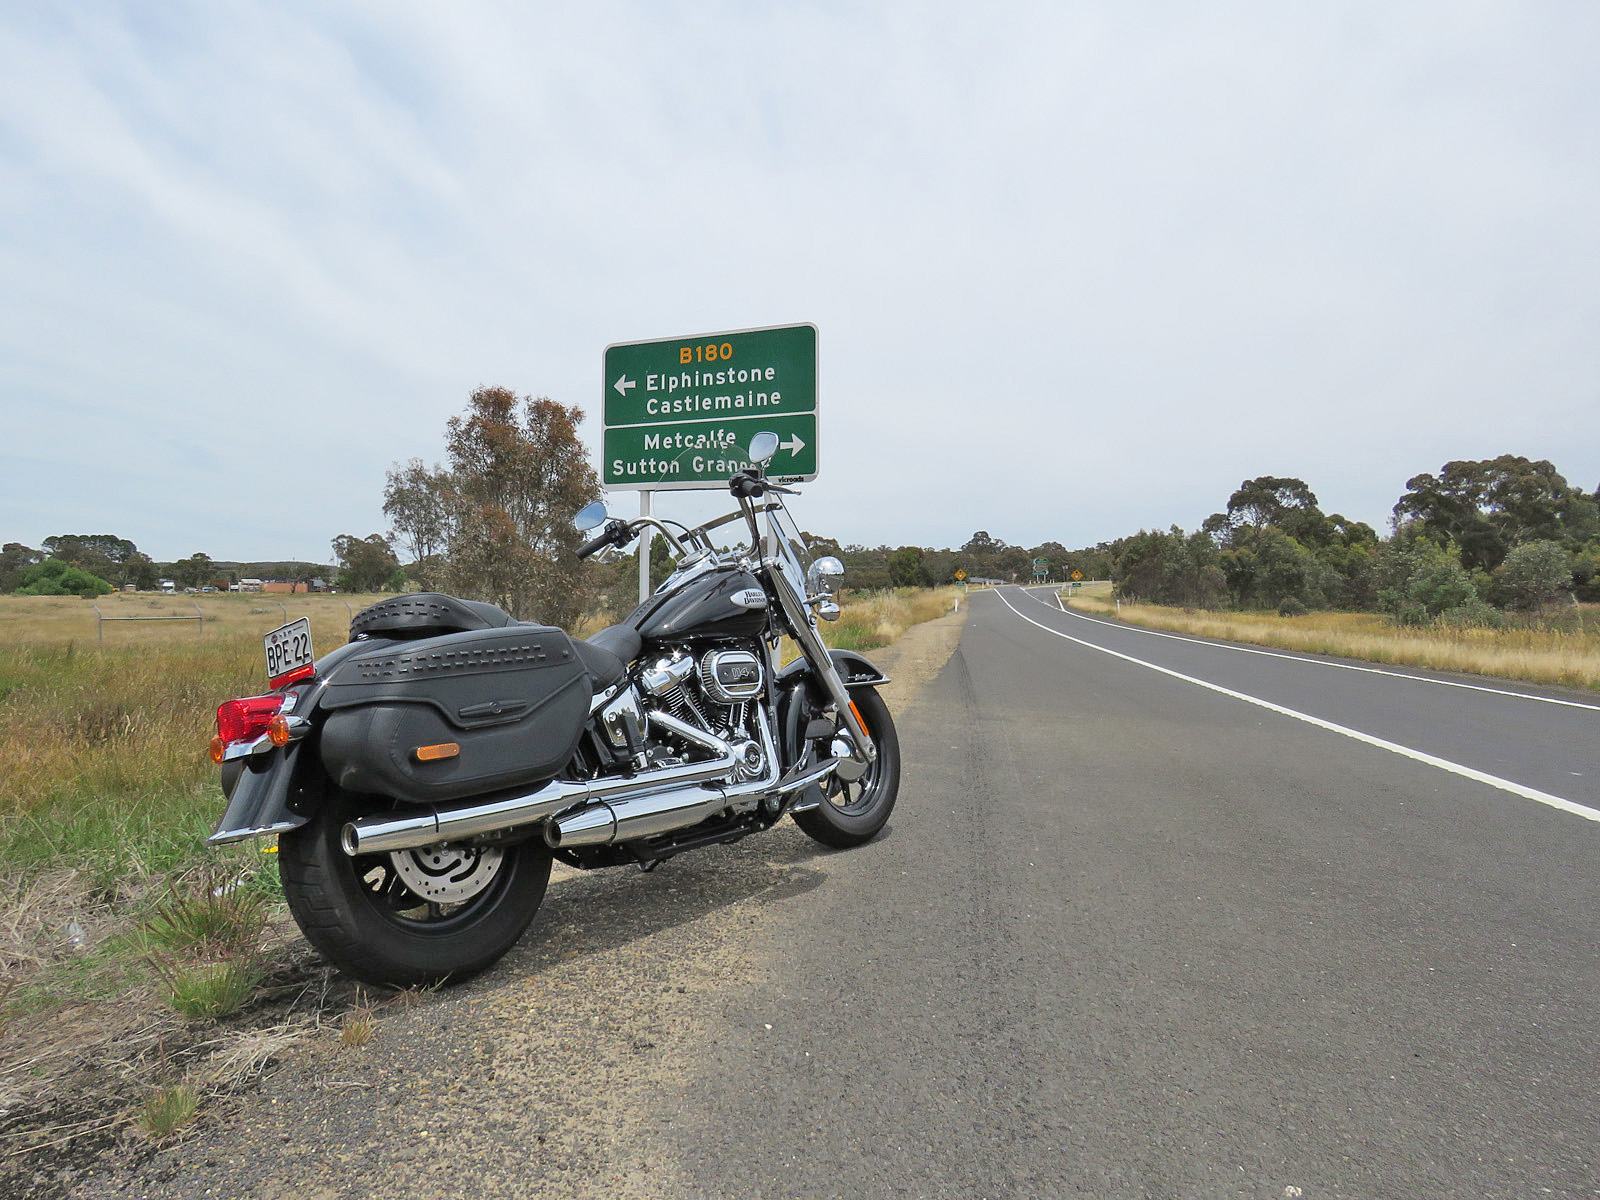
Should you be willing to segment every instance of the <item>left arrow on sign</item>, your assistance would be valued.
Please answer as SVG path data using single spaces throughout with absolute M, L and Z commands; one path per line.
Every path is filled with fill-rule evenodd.
M 621 396 L 626 397 L 628 390 L 637 386 L 636 381 L 628 380 L 625 374 L 616 381 L 614 386 Z

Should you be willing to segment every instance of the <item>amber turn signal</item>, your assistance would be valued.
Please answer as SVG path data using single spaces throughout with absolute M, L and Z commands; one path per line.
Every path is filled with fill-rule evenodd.
M 291 739 L 290 727 L 286 716 L 280 714 L 272 717 L 268 723 L 266 733 L 273 746 L 280 747 L 286 746 Z
M 217 736 L 212 739 L 209 745 L 209 757 L 214 764 L 220 765 L 223 761 L 226 744 L 221 737 Z
M 870 735 L 870 731 L 853 699 L 849 704 L 850 710 L 855 717 L 861 729 Z
M 414 756 L 420 762 L 436 761 L 453 758 L 459 755 L 460 749 L 459 744 L 452 742 L 414 748 Z

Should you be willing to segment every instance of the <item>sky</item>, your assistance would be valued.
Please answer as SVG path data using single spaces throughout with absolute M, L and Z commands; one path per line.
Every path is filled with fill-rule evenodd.
M 611 343 L 805 322 L 818 326 L 819 477 L 791 504 L 802 526 L 846 543 L 957 547 L 980 528 L 1011 544 L 1084 546 L 1147 528 L 1196 527 L 1248 477 L 1301 477 L 1324 508 L 1384 529 L 1408 478 L 1452 461 L 1515 454 L 1550 460 L 1576 486 L 1600 484 L 1600 4 L 1479 0 L 1351 2 L 750 3 L 96 2 L 50 5 L 0 0 L 0 542 L 112 532 L 162 562 L 201 551 L 222 560 L 331 559 L 331 538 L 383 531 L 383 475 L 396 462 L 442 459 L 445 424 L 484 383 L 584 408 L 584 440 L 599 460 L 603 349 Z M 718 493 L 663 493 L 655 510 L 701 518 L 726 507 Z M 617 493 L 614 511 L 637 513 L 635 494 Z

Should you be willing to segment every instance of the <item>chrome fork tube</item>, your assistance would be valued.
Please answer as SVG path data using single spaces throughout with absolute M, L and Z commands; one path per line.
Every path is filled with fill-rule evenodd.
M 794 596 L 780 559 L 767 557 L 761 560 L 777 594 L 793 634 L 814 671 L 821 679 L 836 707 L 850 739 L 868 764 L 876 761 L 877 751 L 868 733 L 857 718 L 846 689 L 830 656 L 810 620 L 810 615 L 801 598 Z

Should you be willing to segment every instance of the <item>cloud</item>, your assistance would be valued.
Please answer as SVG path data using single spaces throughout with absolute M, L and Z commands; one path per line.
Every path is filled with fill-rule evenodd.
M 1600 89 L 1587 58 L 1600 18 L 1588 5 L 1438 4 L 1305 10 L 1275 5 L 828 5 L 134 5 L 8 13 L 1 21 L 0 184 L 0 393 L 7 415 L 4 538 L 36 542 L 73 525 L 114 528 L 160 558 L 320 556 L 333 535 L 379 530 L 383 468 L 440 452 L 444 421 L 480 382 L 580 404 L 597 448 L 601 349 L 616 341 L 807 320 L 820 326 L 823 474 L 802 502 L 806 526 L 850 541 L 956 545 L 980 527 L 1014 542 L 1084 544 L 1149 526 L 1196 525 L 1250 475 L 1300 474 L 1329 507 L 1380 526 L 1408 477 L 1461 456 L 1544 456 L 1585 487 L 1600 481 L 1598 318 Z

